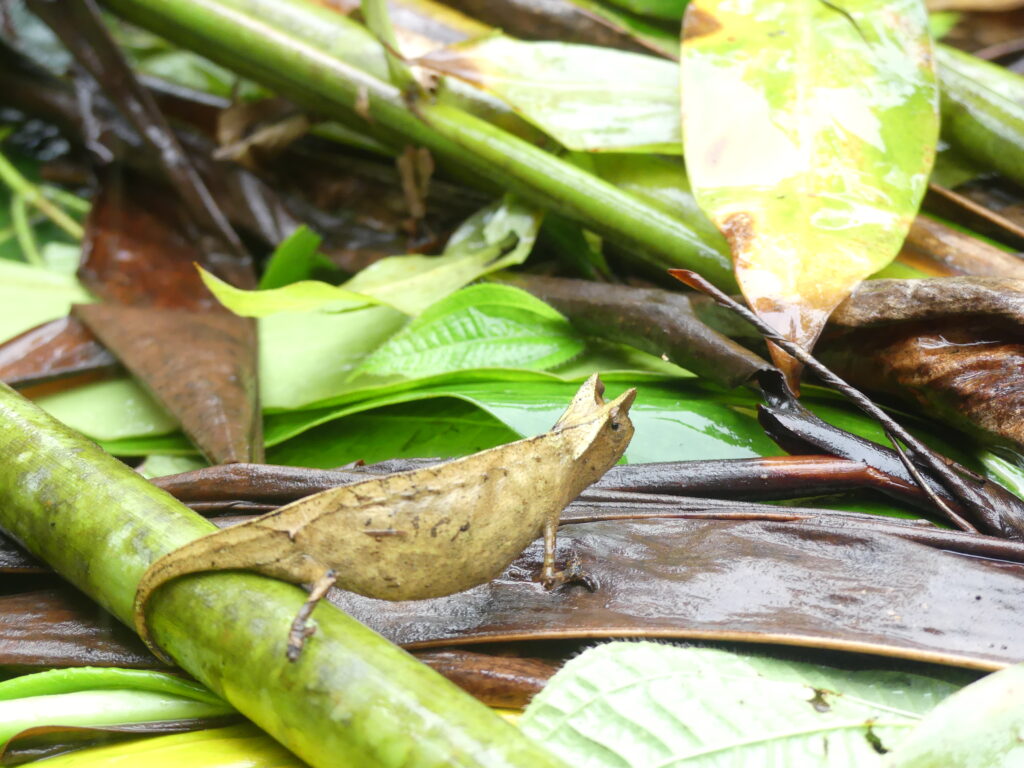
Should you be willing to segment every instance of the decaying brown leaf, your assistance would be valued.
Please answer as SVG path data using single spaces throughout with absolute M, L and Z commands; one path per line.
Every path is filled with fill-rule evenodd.
M 930 280 L 883 280 L 867 283 L 832 316 L 833 327 L 822 344 L 822 357 L 841 375 L 856 386 L 896 396 L 913 403 L 928 413 L 988 439 L 1024 448 L 1024 280 L 989 278 L 947 278 Z
M 296 659 L 306 634 L 305 623 L 316 604 L 335 583 L 356 593 L 394 600 L 420 599 L 459 592 L 492 579 L 543 530 L 546 553 L 540 579 L 549 587 L 580 577 L 570 569 L 556 574 L 554 567 L 555 536 L 561 509 L 620 459 L 634 431 L 627 412 L 637 393 L 632 389 L 609 403 L 603 400 L 603 385 L 595 374 L 583 385 L 551 432 L 435 466 L 399 473 L 325 491 L 233 528 L 208 535 L 164 556 L 150 567 L 137 588 L 134 622 L 141 637 L 157 652 L 144 617 L 151 592 L 167 581 L 189 573 L 243 568 L 294 583 L 310 585 L 310 597 L 294 622 L 289 639 L 289 656 Z

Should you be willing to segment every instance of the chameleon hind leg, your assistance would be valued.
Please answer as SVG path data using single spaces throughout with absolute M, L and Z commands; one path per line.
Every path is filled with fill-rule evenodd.
M 312 613 L 316 606 L 324 597 L 337 580 L 338 574 L 334 569 L 328 569 L 315 581 L 306 585 L 309 592 L 307 599 L 293 620 L 288 636 L 287 655 L 288 659 L 293 662 L 297 660 L 304 646 L 305 640 L 315 632 L 315 627 L 308 626 L 308 622 Z

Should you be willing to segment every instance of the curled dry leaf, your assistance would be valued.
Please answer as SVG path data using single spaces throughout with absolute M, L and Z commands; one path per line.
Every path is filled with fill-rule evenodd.
M 987 278 L 950 278 L 914 281 L 873 281 L 862 286 L 833 316 L 834 327 L 822 344 L 822 358 L 855 386 L 893 395 L 920 406 L 925 412 L 981 436 L 984 440 L 1024 448 L 1024 280 Z
M 756 0 L 753 5 L 732 0 L 698 0 L 690 4 L 685 17 L 682 60 L 684 149 L 698 203 L 730 241 L 737 278 L 751 307 L 783 336 L 808 348 L 814 343 L 830 313 L 859 282 L 894 259 L 925 191 L 938 133 L 938 96 L 926 17 L 922 5 L 911 0 L 859 0 L 839 6 L 819 0 Z
M 305 636 L 305 622 L 316 603 L 334 583 L 358 593 L 394 600 L 425 598 L 457 592 L 492 579 L 543 530 L 547 551 L 540 578 L 550 587 L 575 577 L 554 572 L 555 534 L 561 509 L 620 459 L 634 431 L 627 414 L 637 392 L 632 389 L 606 404 L 600 379 L 594 374 L 581 388 L 553 429 L 544 435 L 504 445 L 433 467 L 418 469 L 328 490 L 241 525 L 196 540 L 154 562 L 140 581 L 135 598 L 135 628 L 155 651 L 144 615 L 149 596 L 163 583 L 186 574 L 213 570 L 246 569 L 294 583 L 312 585 L 310 600 L 296 618 L 289 641 L 289 656 L 296 659 Z

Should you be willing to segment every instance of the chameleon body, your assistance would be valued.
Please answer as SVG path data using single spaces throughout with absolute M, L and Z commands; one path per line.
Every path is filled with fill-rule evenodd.
M 371 597 L 392 600 L 432 598 L 458 592 L 493 579 L 539 534 L 544 533 L 545 555 L 540 580 L 550 588 L 568 579 L 554 570 L 554 545 L 559 516 L 564 507 L 620 459 L 634 431 L 627 413 L 636 393 L 632 389 L 610 402 L 604 402 L 602 384 L 596 375 L 585 382 L 550 432 L 434 466 L 384 476 L 326 490 L 234 527 L 211 533 L 161 557 L 145 572 L 137 588 L 134 610 L 135 627 L 148 646 L 163 659 L 149 632 L 144 612 L 152 592 L 168 581 L 192 573 L 221 570 L 249 570 L 310 588 L 310 597 L 294 623 L 289 638 L 289 657 L 296 658 L 308 631 L 304 625 L 317 601 L 334 585 Z

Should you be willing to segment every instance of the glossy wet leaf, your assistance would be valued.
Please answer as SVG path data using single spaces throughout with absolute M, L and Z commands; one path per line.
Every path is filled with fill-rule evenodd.
M 210 717 L 234 713 L 234 709 L 199 686 L 160 673 L 131 670 L 54 670 L 7 681 L 0 685 L 0 743 L 22 731 L 41 726 L 98 726 Z
M 495 36 L 435 51 L 419 61 L 427 67 L 466 81 L 500 98 L 567 148 L 582 151 L 655 152 L 678 154 L 680 150 L 678 103 L 678 65 L 661 58 L 600 47 L 556 42 L 525 42 L 502 36 Z
M 89 294 L 73 275 L 63 274 L 22 263 L 0 259 L 0 306 L 3 310 L 0 314 L 0 341 L 4 341 L 42 323 L 59 318 L 67 314 L 72 304 L 88 302 L 92 300 Z
M 883 768 L 1016 768 L 1024 763 L 1024 667 L 1017 665 L 992 674 L 956 692 L 933 709 L 924 719 L 882 762 Z
M 317 267 L 332 266 L 330 261 L 319 254 L 318 250 L 321 242 L 321 237 L 305 226 L 300 226 L 287 239 L 280 243 L 268 261 L 259 282 L 259 289 L 264 290 L 277 288 L 311 278 Z
M 774 765 L 867 768 L 881 765 L 880 749 L 890 749 L 956 686 L 936 679 L 899 672 L 859 672 L 706 648 L 684 648 L 646 643 L 611 643 L 597 647 L 570 661 L 531 703 L 520 723 L 523 730 L 571 763 L 601 768 L 648 768 L 654 766 Z
M 682 15 L 688 0 L 606 0 L 611 4 L 635 13 L 667 21 L 677 21 Z
M 937 91 L 925 11 L 915 0 L 859 0 L 839 7 L 819 0 L 758 0 L 752 7 L 729 0 L 699 0 L 689 6 L 685 22 L 682 67 L 683 115 L 687 168 L 699 203 L 730 241 L 737 278 L 749 303 L 766 321 L 793 340 L 809 346 L 815 341 L 830 312 L 857 283 L 890 262 L 896 256 L 926 187 L 938 132 Z
M 251 291 L 237 288 L 203 270 L 201 274 L 204 283 L 224 306 L 239 316 L 260 318 L 284 312 L 313 310 L 328 313 L 338 313 L 359 309 L 382 302 L 369 296 L 319 281 L 305 280 L 270 289 Z
M 532 250 L 542 217 L 538 211 L 511 200 L 504 200 L 490 205 L 470 217 L 451 236 L 443 254 L 439 256 L 408 255 L 387 257 L 371 264 L 341 286 L 334 286 L 323 282 L 306 280 L 267 290 L 247 291 L 235 288 L 203 271 L 204 282 L 225 307 L 238 314 L 249 317 L 269 318 L 286 313 L 317 313 L 333 314 L 358 310 L 377 304 L 385 304 L 397 311 L 385 311 L 363 317 L 377 317 L 372 322 L 390 326 L 383 318 L 401 313 L 415 315 L 436 301 L 487 273 L 522 263 Z
M 556 366 L 583 352 L 584 343 L 565 319 L 548 305 L 520 289 L 491 284 L 468 287 L 434 304 L 368 357 L 355 372 L 354 376 L 398 374 L 411 377 L 482 367 L 504 367 L 542 370 Z
M 328 469 L 359 460 L 369 463 L 400 457 L 436 456 L 445 458 L 464 455 L 518 439 L 523 436 L 496 418 L 470 403 L 450 397 L 440 397 L 375 408 L 325 422 L 268 450 L 268 461 L 295 466 L 304 466 Z

